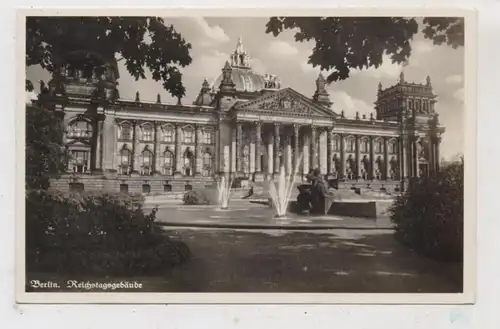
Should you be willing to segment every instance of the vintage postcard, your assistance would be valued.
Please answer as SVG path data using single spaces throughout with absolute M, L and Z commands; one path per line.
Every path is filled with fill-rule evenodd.
M 336 9 L 154 10 L 124 9 L 20 10 L 18 14 L 17 209 L 17 303 L 473 303 L 475 299 L 475 202 L 476 12 L 453 9 Z

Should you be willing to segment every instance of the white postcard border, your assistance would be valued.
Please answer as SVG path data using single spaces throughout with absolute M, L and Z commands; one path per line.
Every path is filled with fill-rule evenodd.
M 470 304 L 475 302 L 476 294 L 476 177 L 477 67 L 477 13 L 470 9 L 461 9 L 426 6 L 425 8 L 394 8 L 368 7 L 295 9 L 273 8 L 253 9 L 249 8 L 233 9 L 167 9 L 155 8 L 91 9 L 87 8 L 75 9 L 22 9 L 18 11 L 17 29 L 16 70 L 17 104 L 16 121 L 16 226 L 16 303 L 62 304 L 73 303 L 94 304 L 99 303 L 138 304 L 310 304 Z M 366 293 L 347 294 L 337 293 L 154 293 L 66 293 L 25 293 L 25 206 L 24 202 L 25 170 L 25 116 L 25 63 L 23 59 L 25 52 L 25 30 L 24 17 L 37 16 L 91 16 L 109 15 L 132 16 L 235 16 L 249 17 L 270 16 L 433 16 L 462 16 L 466 18 L 465 31 L 465 75 L 464 82 L 465 124 L 464 131 L 466 135 L 464 152 L 465 162 L 464 257 L 464 293 L 448 294 L 388 294 Z

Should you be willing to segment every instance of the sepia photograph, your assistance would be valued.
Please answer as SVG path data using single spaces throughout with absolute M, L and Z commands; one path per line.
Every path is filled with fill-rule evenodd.
M 19 14 L 19 58 L 26 57 L 18 71 L 23 107 L 18 112 L 18 138 L 23 140 L 18 168 L 24 182 L 18 183 L 17 302 L 62 302 L 196 302 L 201 295 L 204 302 L 292 302 L 296 300 L 310 302 L 354 301 L 361 295 L 374 302 L 381 294 L 400 302 L 431 302 L 441 295 L 453 301 L 473 302 L 474 235 L 474 151 L 465 146 L 475 140 L 474 67 L 474 43 L 467 32 L 475 25 L 470 12 L 448 15 L 430 10 L 376 16 L 360 9 L 346 12 L 326 11 L 258 11 L 204 12 L 200 10 L 169 11 L 163 16 L 105 11 L 58 11 L 54 16 L 26 10 Z

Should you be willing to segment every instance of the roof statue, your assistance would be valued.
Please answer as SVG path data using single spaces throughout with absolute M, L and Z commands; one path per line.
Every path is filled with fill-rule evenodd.
M 313 100 L 325 106 L 329 107 L 332 103 L 329 98 L 329 94 L 326 90 L 326 81 L 322 73 L 320 72 L 317 79 L 316 80 L 316 88 L 315 92 L 313 96 Z
M 273 74 L 266 73 L 264 77 L 264 84 L 266 89 L 280 89 L 281 85 L 281 83 L 277 76 Z

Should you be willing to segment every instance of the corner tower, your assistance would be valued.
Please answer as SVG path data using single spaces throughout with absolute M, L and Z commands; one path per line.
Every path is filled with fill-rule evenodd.
M 378 88 L 377 99 L 375 103 L 375 107 L 378 120 L 393 121 L 399 121 L 402 109 L 406 109 L 409 115 L 415 115 L 415 123 L 427 123 L 430 117 L 434 117 L 435 111 L 436 96 L 433 92 L 430 77 L 428 76 L 425 83 L 421 84 L 412 82 L 406 82 L 403 71 L 396 85 L 383 89 L 382 84 L 379 83 Z
M 106 58 L 99 54 L 86 51 L 74 51 L 66 55 L 56 69 L 52 79 L 49 83 L 49 89 L 53 95 L 90 99 L 97 97 L 101 99 L 105 99 L 110 101 L 115 100 L 119 97 L 117 88 L 119 76 L 116 59 L 114 57 L 110 58 Z

